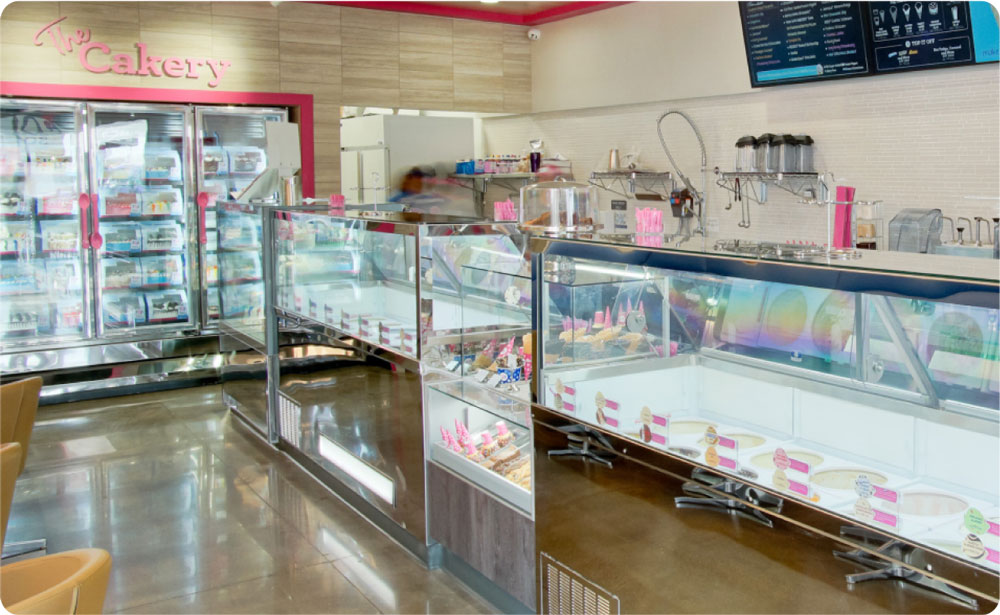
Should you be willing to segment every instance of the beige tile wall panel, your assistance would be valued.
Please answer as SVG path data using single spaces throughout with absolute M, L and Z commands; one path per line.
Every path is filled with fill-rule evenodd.
M 400 14 L 399 25 L 399 32 L 404 32 L 451 37 L 453 33 L 453 25 L 455 20 L 448 18 L 428 16 L 404 14 Z
M 339 36 L 341 21 L 341 8 L 336 6 L 314 4 L 306 2 L 282 2 L 278 7 L 279 20 L 283 23 L 300 23 L 327 26 Z
M 398 31 L 400 22 L 400 14 L 392 11 L 374 10 L 341 7 L 340 12 L 342 31 L 346 32 L 358 28 L 369 28 Z
M 139 21 L 141 29 L 145 32 L 170 32 L 182 34 L 203 35 L 212 35 L 211 5 L 207 3 L 185 2 L 172 3 L 156 2 L 143 2 L 139 8 Z
M 277 20 L 279 15 L 277 7 L 270 2 L 213 2 L 211 6 L 212 16 L 224 16 L 254 19 L 267 21 L 272 23 Z
M 400 106 L 406 108 L 410 108 L 447 111 L 457 109 L 455 106 L 453 90 L 445 90 L 437 91 L 426 89 L 412 89 L 400 88 Z
M 345 80 L 342 101 L 344 105 L 359 106 L 400 107 L 400 92 L 398 88 L 382 88 L 366 86 L 363 81 L 358 81 L 356 85 Z
M 515 59 L 511 59 L 505 56 L 503 63 L 503 73 L 505 77 L 524 77 L 530 79 L 531 75 L 531 66 L 530 59 L 525 60 Z
M 281 62 L 298 63 L 303 64 L 341 65 L 341 48 L 337 46 L 320 46 L 307 43 L 280 42 L 279 47 L 279 57 Z
M 113 2 L 109 3 L 93 2 L 58 2 L 60 16 L 67 16 L 67 22 L 74 21 L 82 22 L 95 31 L 102 30 L 104 26 L 137 26 L 139 18 L 139 2 Z
M 456 90 L 454 101 L 455 109 L 472 110 L 483 112 L 504 112 L 504 96 L 502 90 L 488 91 L 479 91 L 468 89 L 466 90 Z
M 279 64 L 274 62 L 253 61 L 255 62 L 234 62 L 232 67 L 228 68 L 223 78 L 221 89 L 233 91 L 257 91 L 264 92 L 273 90 L 274 86 L 279 80 Z M 208 79 L 201 79 L 199 83 L 207 83 Z
M 0 15 L 0 19 L 5 20 L 33 22 L 32 23 L 38 22 L 37 28 L 61 16 L 59 10 L 57 2 L 35 1 L 20 1 L 8 4 L 4 7 Z
M 225 38 L 235 41 L 248 41 L 252 40 L 273 41 L 278 41 L 279 31 L 274 21 L 248 18 L 236 16 L 212 14 L 212 20 L 213 36 L 220 38 Z
M 503 58 L 503 45 L 502 41 L 484 39 L 468 38 L 461 36 L 456 32 L 453 38 L 452 52 L 456 59 L 460 57 L 467 58 L 473 57 L 502 62 Z
M 279 41 L 233 41 L 232 39 L 213 36 L 212 41 L 212 59 L 221 59 L 236 62 L 252 63 L 257 61 L 274 62 L 279 61 Z
M 342 86 L 339 78 L 335 79 L 331 76 L 329 80 L 317 83 L 304 82 L 296 79 L 286 79 L 289 71 L 282 72 L 282 79 L 280 83 L 280 91 L 289 93 L 310 94 L 314 95 L 314 104 L 323 101 L 329 102 L 336 101 L 334 104 L 339 104 L 342 94 Z
M 60 83 L 62 79 L 61 58 L 57 52 L 51 47 L 42 48 L 30 45 L 10 44 L 5 43 L 8 39 L 4 36 L 3 43 L 0 47 L 0 72 L 3 80 L 19 82 L 33 82 Z
M 461 73 L 471 75 L 477 75 L 493 77 L 503 77 L 504 73 L 503 63 L 503 59 L 500 54 L 484 57 L 471 56 L 456 53 L 454 57 L 453 68 L 455 74 Z
M 451 55 L 453 38 L 450 34 L 446 35 L 400 31 L 398 35 L 399 51 L 406 52 L 437 53 Z
M 282 76 L 286 76 L 294 78 L 298 83 L 331 84 L 335 84 L 341 82 L 341 66 L 338 64 L 321 64 L 286 62 L 280 62 Z
M 213 51 L 213 37 L 209 35 L 201 35 L 154 31 L 150 32 L 143 29 L 140 33 L 140 40 L 147 44 L 147 49 L 151 54 L 163 57 L 174 56 L 184 58 L 198 57 L 203 58 L 214 58 Z
M 420 71 L 411 71 L 399 70 L 399 86 L 401 90 L 424 90 L 436 92 L 436 93 L 445 92 L 452 94 L 454 90 L 454 81 L 451 74 L 431 73 Z
M 460 38 L 478 39 L 499 42 L 503 41 L 503 24 L 466 20 L 455 20 L 453 26 L 453 36 Z
M 279 41 L 286 42 L 305 43 L 320 46 L 340 46 L 342 42 L 339 25 L 331 25 L 320 22 L 314 23 L 288 22 L 282 20 L 279 24 Z
M 350 51 L 354 53 L 362 54 L 393 59 L 398 63 L 399 45 L 399 31 L 367 28 L 349 28 L 343 27 L 341 34 L 341 43 L 345 52 Z
M 52 20 L 40 21 L 9 20 L 5 18 L 0 23 L 0 42 L 6 45 L 17 45 L 34 47 L 34 38 L 36 33 L 40 27 Z M 47 33 L 40 38 L 44 43 L 38 48 L 44 48 L 58 56 L 51 38 Z
M 417 72 L 437 75 L 451 77 L 453 70 L 453 63 L 451 53 L 430 53 L 410 51 L 401 51 L 399 55 L 399 67 L 401 71 Z

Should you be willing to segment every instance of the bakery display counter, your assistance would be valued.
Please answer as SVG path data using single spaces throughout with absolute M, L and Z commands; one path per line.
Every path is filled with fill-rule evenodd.
M 873 560 L 857 559 L 858 571 L 877 569 L 894 558 L 917 561 L 924 552 L 948 561 L 954 578 L 904 565 L 913 578 L 939 580 L 962 595 L 995 600 L 1000 592 L 996 518 L 1000 502 L 1000 367 L 998 360 L 998 284 L 992 279 L 923 277 L 915 288 L 913 276 L 891 273 L 855 275 L 830 264 L 772 263 L 768 267 L 715 255 L 699 262 L 664 251 L 642 249 L 603 251 L 579 242 L 538 239 L 532 247 L 537 249 L 536 321 L 539 325 L 538 406 L 570 419 L 575 439 L 567 448 L 547 453 L 613 466 L 615 457 L 594 449 L 616 438 L 688 465 L 688 507 L 726 511 L 749 503 L 778 514 L 793 503 L 845 526 L 832 532 L 835 539 L 861 535 L 885 547 Z M 968 586 L 968 576 L 994 579 L 986 591 Z M 536 503 L 536 521 L 541 532 L 542 508 Z

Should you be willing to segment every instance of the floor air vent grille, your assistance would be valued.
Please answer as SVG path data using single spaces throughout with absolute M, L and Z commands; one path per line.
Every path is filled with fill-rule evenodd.
M 539 555 L 540 560 L 542 605 L 541 613 L 551 615 L 620 615 L 620 603 L 618 597 L 583 577 L 573 570 L 543 552 Z
M 299 426 L 301 413 L 301 406 L 288 397 L 279 392 L 279 411 L 278 424 L 280 437 L 290 444 L 297 448 L 300 447 L 300 430 Z

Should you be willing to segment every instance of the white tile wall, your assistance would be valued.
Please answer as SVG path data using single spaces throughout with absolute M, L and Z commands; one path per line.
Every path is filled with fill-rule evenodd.
M 885 200 L 885 223 L 903 207 L 940 208 L 949 216 L 1000 216 L 1000 200 L 969 200 L 965 196 L 1000 198 L 1000 67 L 994 64 L 762 89 L 745 94 L 666 101 L 655 103 L 484 119 L 486 152 L 522 152 L 531 138 L 543 138 L 547 154 L 559 152 L 572 160 L 578 179 L 606 164 L 609 148 L 639 149 L 642 163 L 655 170 L 668 170 L 668 162 L 656 136 L 655 119 L 666 109 L 679 109 L 691 115 L 706 140 L 709 168 L 733 169 L 736 139 L 745 134 L 778 133 L 809 134 L 816 140 L 816 168 L 831 171 L 846 184 L 857 187 L 857 200 Z M 796 198 L 771 190 L 768 204 L 751 206 L 751 228 L 738 229 L 739 207 L 726 211 L 727 193 L 716 186 L 710 171 L 708 215 L 719 219 L 720 229 L 715 237 L 776 240 L 796 239 L 823 242 L 826 236 L 826 210 L 798 203 Z M 675 115 L 664 120 L 664 133 L 682 170 L 700 186 L 698 147 L 688 127 Z M 612 196 L 605 192 L 602 199 L 606 208 Z

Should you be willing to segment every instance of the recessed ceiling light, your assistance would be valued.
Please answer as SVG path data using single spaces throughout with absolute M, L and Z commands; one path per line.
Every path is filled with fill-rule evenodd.
M 495 4 L 499 2 L 499 0 L 479 0 L 484 4 Z

